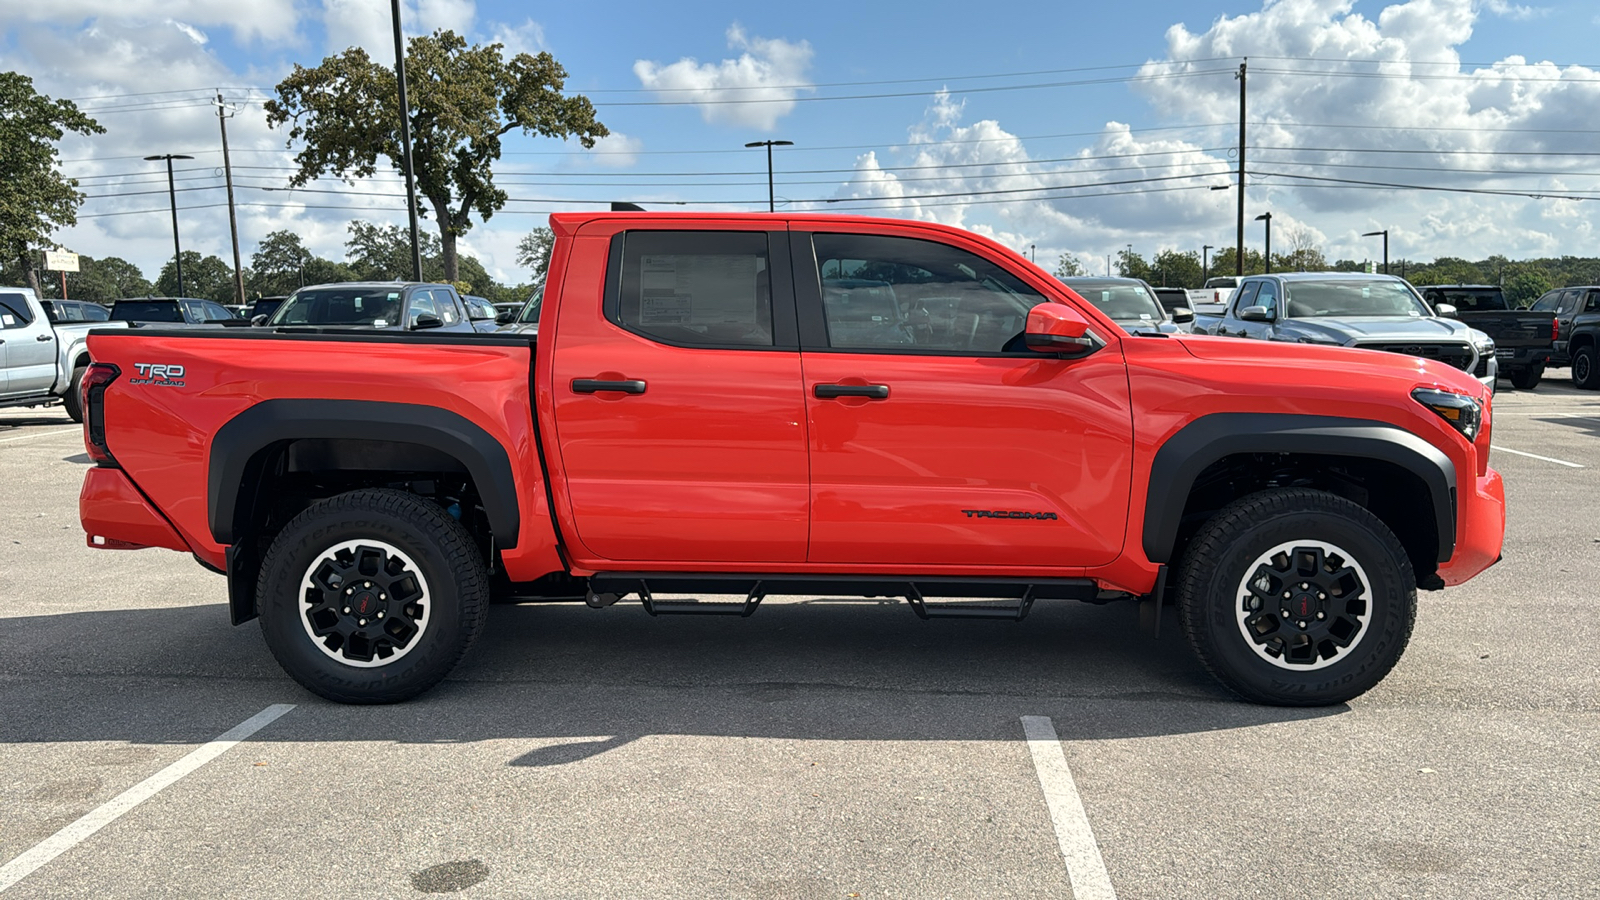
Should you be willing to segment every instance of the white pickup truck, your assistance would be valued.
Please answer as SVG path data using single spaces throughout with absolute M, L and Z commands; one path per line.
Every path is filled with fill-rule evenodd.
M 90 361 L 86 338 L 90 329 L 127 328 L 127 322 L 87 322 L 76 324 L 52 324 L 34 292 L 28 288 L 0 287 L 0 407 L 63 405 L 74 421 L 82 421 L 76 387 Z

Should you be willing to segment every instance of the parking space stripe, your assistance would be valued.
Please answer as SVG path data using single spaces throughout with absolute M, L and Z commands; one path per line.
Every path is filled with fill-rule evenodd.
M 45 436 L 71 434 L 82 434 L 82 429 L 78 427 L 69 428 L 45 432 L 41 432 L 7 438 L 0 439 L 0 444 L 21 441 Z
M 169 786 L 213 760 L 294 708 L 293 704 L 276 704 L 270 706 L 70 824 L 20 856 L 0 867 L 0 894 L 35 871 Z
M 1505 452 L 1573 468 L 1585 468 L 1585 465 L 1512 449 L 1497 445 L 1493 445 L 1490 450 L 1494 451 Z
M 1051 718 L 1038 716 L 1022 716 L 1021 722 L 1067 868 L 1075 900 L 1115 900 L 1115 894 Z

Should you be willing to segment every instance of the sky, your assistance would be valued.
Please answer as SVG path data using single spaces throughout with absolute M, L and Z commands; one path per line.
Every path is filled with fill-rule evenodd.
M 1235 244 L 1240 64 L 1248 59 L 1246 246 L 1260 250 L 1264 225 L 1254 217 L 1271 211 L 1275 251 L 1300 240 L 1334 259 L 1379 259 L 1386 229 L 1391 258 L 1595 256 L 1600 187 L 1600 7 L 1582 0 L 1523 5 L 1506 0 L 1248 0 L 1126 3 L 813 1 L 805 4 L 631 2 L 541 4 L 503 0 L 402 0 L 407 35 L 448 27 L 476 43 L 501 42 L 508 53 L 549 51 L 568 70 L 567 90 L 589 96 L 612 135 L 592 149 L 550 138 L 510 137 L 495 176 L 513 201 L 461 240 L 501 282 L 526 282 L 514 248 L 551 213 L 625 200 L 658 209 L 765 210 L 766 156 L 746 141 L 793 140 L 773 153 L 779 208 L 904 217 L 948 223 L 988 235 L 1052 268 L 1063 252 L 1102 272 L 1107 255 L 1129 247 L 1142 256 Z M 178 210 L 183 248 L 230 258 L 216 93 L 224 98 L 244 263 L 269 231 L 294 230 L 316 254 L 341 260 L 349 220 L 404 224 L 403 182 L 394 170 L 351 184 L 330 178 L 291 192 L 292 154 L 284 131 L 268 129 L 262 105 L 289 72 L 355 45 L 392 64 L 392 25 L 385 0 L 0 0 L 0 68 L 30 75 L 40 93 L 73 100 L 107 127 L 104 135 L 62 141 L 62 168 L 88 196 L 76 224 L 55 238 L 73 252 L 133 260 L 152 278 L 173 252 L 165 170 L 142 157 L 177 152 Z

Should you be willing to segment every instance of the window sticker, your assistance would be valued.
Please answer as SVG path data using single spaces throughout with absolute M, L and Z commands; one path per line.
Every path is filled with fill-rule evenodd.
M 643 255 L 641 259 L 641 286 L 640 324 L 645 326 L 662 325 L 706 325 L 730 322 L 748 323 L 756 320 L 757 278 L 763 259 L 752 255 Z
M 0 325 L 7 327 L 14 327 L 16 324 L 16 320 L 15 316 L 8 314 L 0 315 Z

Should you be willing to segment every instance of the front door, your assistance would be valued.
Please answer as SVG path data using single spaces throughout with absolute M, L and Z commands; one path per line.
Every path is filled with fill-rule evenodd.
M 52 326 L 44 315 L 35 313 L 36 307 L 30 306 L 22 293 L 0 293 L 0 340 L 4 341 L 4 360 L 5 384 L 0 389 L 7 396 L 29 396 L 48 392 L 55 383 L 58 365 L 56 344 Z
M 801 320 L 812 486 L 811 562 L 921 570 L 942 565 L 1039 568 L 1100 565 L 1115 559 L 1124 539 L 1129 499 L 1132 433 L 1126 371 L 1116 336 L 1106 335 L 1108 346 L 1083 360 L 1066 360 L 1029 352 L 1020 343 L 1028 309 L 1047 300 L 1037 289 L 971 248 L 911 237 L 821 232 L 795 238 L 796 291 Z
M 546 323 L 545 334 L 553 340 L 552 385 L 558 447 L 577 542 L 598 559 L 674 564 L 797 563 L 805 560 L 809 503 L 805 417 L 786 233 L 764 231 L 771 223 L 752 221 L 745 230 L 623 230 L 616 222 L 592 222 L 574 239 L 553 323 Z

